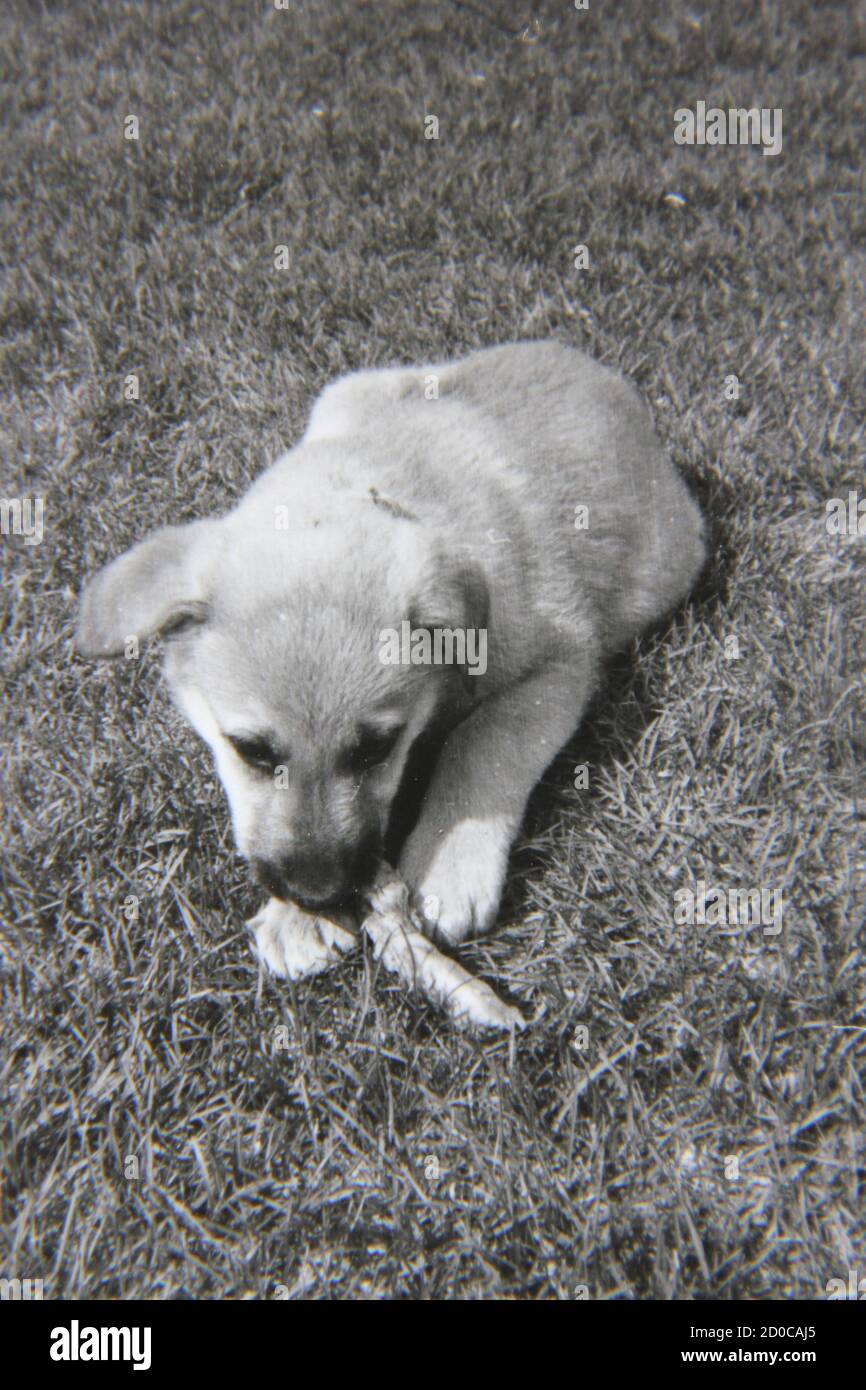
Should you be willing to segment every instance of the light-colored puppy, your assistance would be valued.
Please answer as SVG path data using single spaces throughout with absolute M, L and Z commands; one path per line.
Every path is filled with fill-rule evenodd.
M 436 937 L 450 944 L 491 927 L 497 915 L 509 853 L 533 785 L 579 722 L 606 657 L 684 598 L 704 561 L 701 518 L 655 436 L 648 413 L 634 389 L 612 371 L 558 343 L 549 341 L 496 347 L 438 367 L 357 372 L 336 381 L 318 398 L 303 440 L 268 469 L 227 516 L 159 530 L 100 572 L 84 589 L 77 646 L 85 656 L 114 656 L 130 637 L 166 636 L 165 672 L 176 703 L 211 748 L 230 803 L 236 843 L 273 899 L 257 923 L 259 953 L 280 973 L 303 974 L 325 965 L 351 939 L 321 924 L 339 913 L 375 872 L 409 750 L 422 731 L 441 730 L 443 743 L 417 822 L 405 839 L 398 863 Z M 424 643 L 447 628 L 452 634 L 438 649 Z

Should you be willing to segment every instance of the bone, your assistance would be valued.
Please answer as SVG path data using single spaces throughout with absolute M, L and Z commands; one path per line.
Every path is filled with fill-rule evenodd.
M 347 913 L 335 921 L 305 912 L 294 904 L 272 898 L 248 924 L 259 959 L 271 973 L 297 981 L 331 968 L 366 936 L 372 944 L 374 958 L 410 988 L 442 1008 L 463 1028 L 522 1031 L 527 1025 L 519 1010 L 502 1002 L 492 989 L 442 952 L 419 930 L 419 919 L 411 907 L 408 887 L 395 871 L 386 865 L 365 897 L 370 910 L 359 928 Z
M 521 1031 L 527 1025 L 518 1009 L 504 1003 L 486 983 L 476 978 L 460 964 L 441 953 L 416 925 L 416 919 L 410 907 L 407 885 L 391 871 L 385 871 L 367 895 L 371 911 L 362 924 L 362 931 L 372 943 L 374 956 L 389 972 L 397 975 L 407 986 L 443 1007 L 459 1025 L 470 1028 Z

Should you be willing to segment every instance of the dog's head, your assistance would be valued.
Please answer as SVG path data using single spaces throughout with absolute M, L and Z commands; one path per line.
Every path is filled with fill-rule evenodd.
M 75 644 L 84 656 L 117 656 L 151 635 L 166 638 L 166 675 L 179 708 L 210 746 L 230 804 L 237 847 L 269 892 L 313 908 L 335 907 L 366 882 L 377 865 L 391 807 L 413 741 L 467 684 L 456 667 L 383 660 L 383 634 L 409 621 L 411 628 L 484 628 L 487 596 L 483 579 L 472 566 L 446 553 L 418 522 L 381 515 L 372 507 L 354 530 L 317 521 L 294 532 L 279 532 L 264 517 L 237 512 L 224 519 L 163 528 L 109 565 L 85 586 Z

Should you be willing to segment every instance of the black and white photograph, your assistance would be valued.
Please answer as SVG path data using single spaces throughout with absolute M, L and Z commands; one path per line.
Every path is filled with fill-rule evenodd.
M 816 1305 L 866 1300 L 866 839 L 864 634 L 866 617 L 866 4 L 842 0 L 2 0 L 0 7 L 0 556 L 2 560 L 2 888 L 0 892 L 0 1302 L 52 1305 L 31 1362 L 54 1378 L 101 1360 L 159 1373 L 161 1306 L 255 1302 L 504 1301 L 662 1304 L 657 1371 L 695 1362 L 829 1363 L 853 1316 Z M 265 1311 L 231 1314 L 237 1333 L 294 1324 Z M 608 1342 L 637 1315 L 608 1308 L 596 1330 Z M 205 1368 L 180 1344 L 171 1365 Z

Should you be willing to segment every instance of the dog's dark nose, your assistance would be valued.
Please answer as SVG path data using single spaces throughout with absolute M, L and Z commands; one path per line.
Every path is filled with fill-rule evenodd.
M 375 860 L 368 849 L 359 850 L 355 847 L 342 851 L 326 851 L 310 848 L 298 847 L 273 860 L 255 860 L 253 869 L 259 881 L 273 896 L 294 901 L 310 910 L 341 906 L 371 875 Z

